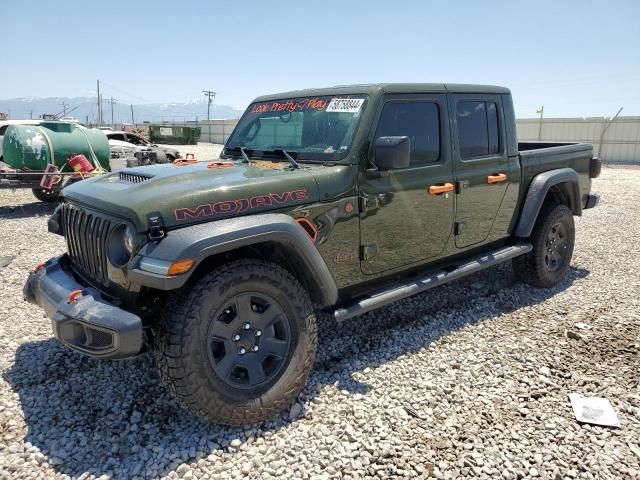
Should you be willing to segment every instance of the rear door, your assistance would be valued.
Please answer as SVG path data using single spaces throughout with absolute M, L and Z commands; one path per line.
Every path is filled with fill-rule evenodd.
M 361 171 L 359 184 L 361 195 L 361 235 L 362 253 L 361 268 L 364 273 L 373 274 L 436 257 L 443 251 L 451 234 L 454 216 L 453 168 L 450 154 L 447 104 L 445 94 L 386 95 L 379 112 L 375 130 L 370 145 L 375 145 L 375 139 L 382 136 L 408 136 L 411 143 L 411 159 L 409 168 L 393 170 L 382 176 L 376 177 Z M 438 186 L 442 193 L 430 194 L 429 186 Z M 375 164 L 374 147 L 369 152 L 369 162 Z
M 453 154 L 456 185 L 455 244 L 459 249 L 483 242 L 488 237 L 507 188 L 509 175 L 509 164 L 506 150 L 504 114 L 500 95 L 450 94 L 449 99 L 450 112 L 453 118 L 452 136 L 454 149 Z

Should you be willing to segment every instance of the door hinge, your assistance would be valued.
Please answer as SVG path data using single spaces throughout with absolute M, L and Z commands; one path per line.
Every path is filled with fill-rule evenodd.
M 454 235 L 460 235 L 463 233 L 465 221 L 459 221 L 454 223 Z
M 377 245 L 373 244 L 371 245 L 365 245 L 361 246 L 361 260 L 367 261 L 371 261 L 372 260 L 376 257 L 378 252 L 378 248 Z

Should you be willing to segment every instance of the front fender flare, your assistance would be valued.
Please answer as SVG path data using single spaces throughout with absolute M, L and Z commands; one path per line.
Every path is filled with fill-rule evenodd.
M 569 183 L 570 207 L 575 215 L 582 215 L 582 207 L 580 189 L 578 175 L 576 171 L 570 168 L 561 168 L 552 170 L 538 174 L 532 180 L 523 203 L 519 219 L 513 234 L 518 237 L 528 237 L 530 236 L 545 198 L 551 187 L 563 183 Z
M 267 242 L 274 243 L 283 248 L 301 262 L 306 276 L 318 289 L 314 292 L 310 292 L 317 302 L 324 306 L 334 305 L 339 297 L 335 280 L 319 252 L 303 228 L 290 216 L 283 214 L 262 214 L 221 220 L 185 227 L 167 232 L 167 237 L 160 241 L 149 243 L 142 248 L 132 264 L 138 266 L 142 256 L 169 262 L 182 259 L 192 259 L 196 263 L 188 273 L 172 277 L 147 272 L 134 267 L 128 275 L 130 281 L 146 286 L 163 290 L 173 290 L 184 285 L 195 268 L 206 258 L 243 247 Z

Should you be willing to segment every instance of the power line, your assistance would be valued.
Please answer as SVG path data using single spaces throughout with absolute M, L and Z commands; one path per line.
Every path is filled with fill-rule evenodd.
M 153 100 L 135 95 L 127 92 L 117 87 L 102 80 L 101 83 L 108 86 L 113 89 L 129 97 L 144 101 L 144 102 L 155 103 L 160 103 Z

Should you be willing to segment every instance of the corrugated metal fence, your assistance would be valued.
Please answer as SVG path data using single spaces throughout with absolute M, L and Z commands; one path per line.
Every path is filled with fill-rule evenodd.
M 606 162 L 633 163 L 640 163 L 640 117 L 626 116 L 613 119 L 604 117 L 586 118 L 561 118 L 543 119 L 541 124 L 540 119 L 517 119 L 517 131 L 519 141 L 572 141 L 589 143 L 593 144 L 595 154 Z
M 198 126 L 201 127 L 201 131 L 200 142 L 224 144 L 226 142 L 239 120 L 237 119 L 211 119 L 209 126 L 206 120 L 198 123 Z

